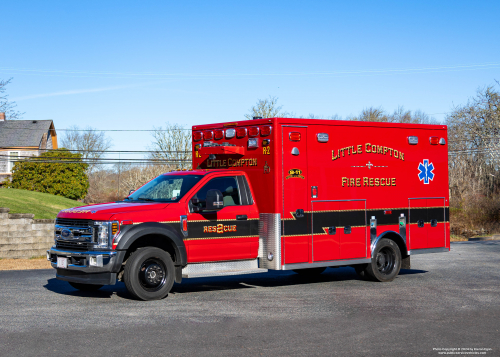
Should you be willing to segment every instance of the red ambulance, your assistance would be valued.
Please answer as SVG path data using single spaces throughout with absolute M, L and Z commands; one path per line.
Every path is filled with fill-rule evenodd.
M 58 278 L 81 290 L 95 290 L 121 279 L 134 297 L 144 300 L 160 299 L 167 295 L 175 281 L 180 283 L 183 278 L 260 273 L 271 270 L 292 270 L 305 276 L 319 274 L 328 266 L 352 266 L 361 277 L 383 282 L 393 280 L 402 268 L 410 268 L 410 256 L 415 254 L 445 252 L 450 249 L 447 126 L 283 118 L 272 118 L 236 122 L 193 126 L 193 170 L 165 173 L 139 188 L 122 201 L 67 209 L 59 212 L 55 226 L 55 244 L 47 253 Z

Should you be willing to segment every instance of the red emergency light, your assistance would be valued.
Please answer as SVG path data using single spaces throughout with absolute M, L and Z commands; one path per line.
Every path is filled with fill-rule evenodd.
M 213 132 L 211 131 L 204 131 L 203 134 L 203 139 L 206 140 L 211 140 L 213 137 Z
M 439 143 L 439 138 L 437 137 L 430 137 L 429 140 L 431 145 L 438 145 Z
M 292 141 L 300 141 L 301 137 L 300 133 L 298 132 L 291 132 L 289 135 L 289 139 Z
M 218 129 L 214 131 L 214 136 L 215 140 L 223 139 L 224 137 L 224 130 Z
M 201 140 L 203 136 L 202 132 L 198 131 L 193 133 L 193 141 L 199 141 Z
M 253 126 L 255 127 L 251 127 L 248 129 L 248 133 L 249 137 L 255 137 L 259 135 L 259 127 Z
M 262 126 L 260 132 L 262 137 L 263 136 L 267 136 L 271 134 L 271 126 L 264 125 L 266 126 Z
M 247 134 L 247 129 L 243 127 L 241 127 L 236 129 L 236 134 L 237 138 L 242 138 L 246 136 Z

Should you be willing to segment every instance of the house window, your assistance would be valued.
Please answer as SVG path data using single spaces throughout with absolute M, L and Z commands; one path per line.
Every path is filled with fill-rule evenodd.
M 15 151 L 11 151 L 10 150 L 9 155 L 8 172 L 11 173 L 12 171 L 12 169 L 19 156 L 19 152 Z

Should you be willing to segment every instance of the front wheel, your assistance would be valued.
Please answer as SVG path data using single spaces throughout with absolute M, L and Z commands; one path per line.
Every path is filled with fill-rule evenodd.
M 153 247 L 141 248 L 134 252 L 127 261 L 124 270 L 124 280 L 127 290 L 136 298 L 142 300 L 154 300 L 161 299 L 167 296 L 174 283 L 175 267 L 171 257 L 167 252 L 161 249 Z
M 371 261 L 366 268 L 366 272 L 373 280 L 383 282 L 389 282 L 395 279 L 395 278 L 399 273 L 401 266 L 401 253 L 397 244 L 393 241 L 389 239 L 381 239 L 378 243 L 373 253 Z

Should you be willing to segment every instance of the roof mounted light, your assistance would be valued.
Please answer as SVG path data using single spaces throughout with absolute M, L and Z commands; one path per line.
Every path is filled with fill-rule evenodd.
M 203 134 L 203 139 L 206 140 L 212 140 L 213 138 L 213 131 L 207 130 L 209 131 L 204 131 Z
M 224 130 L 220 129 L 218 129 L 214 131 L 214 138 L 215 140 L 219 140 L 224 138 Z
M 257 148 L 259 147 L 258 143 L 258 139 L 256 138 L 249 138 L 248 141 L 248 148 Z
M 247 129 L 245 127 L 241 127 L 236 129 L 236 134 L 237 138 L 242 138 L 246 136 L 247 134 Z
M 248 130 L 248 133 L 249 137 L 255 137 L 259 135 L 259 127 L 255 126 L 254 127 L 250 127 Z
M 444 138 L 440 138 L 439 140 L 439 144 L 441 145 L 445 145 L 446 144 L 446 140 Z
M 439 143 L 439 138 L 437 137 L 429 137 L 429 141 L 431 145 L 438 145 Z
M 408 142 L 410 145 L 414 145 L 418 144 L 418 137 L 416 136 L 409 136 L 408 138 Z
M 260 132 L 261 136 L 269 136 L 271 133 L 272 127 L 267 125 L 265 125 L 261 127 Z
M 231 129 L 226 129 L 225 133 L 226 139 L 234 138 L 236 134 L 236 130 L 233 128 L 229 128 Z
M 195 131 L 197 132 L 193 132 L 193 141 L 200 141 L 202 139 L 203 135 L 201 131 Z

